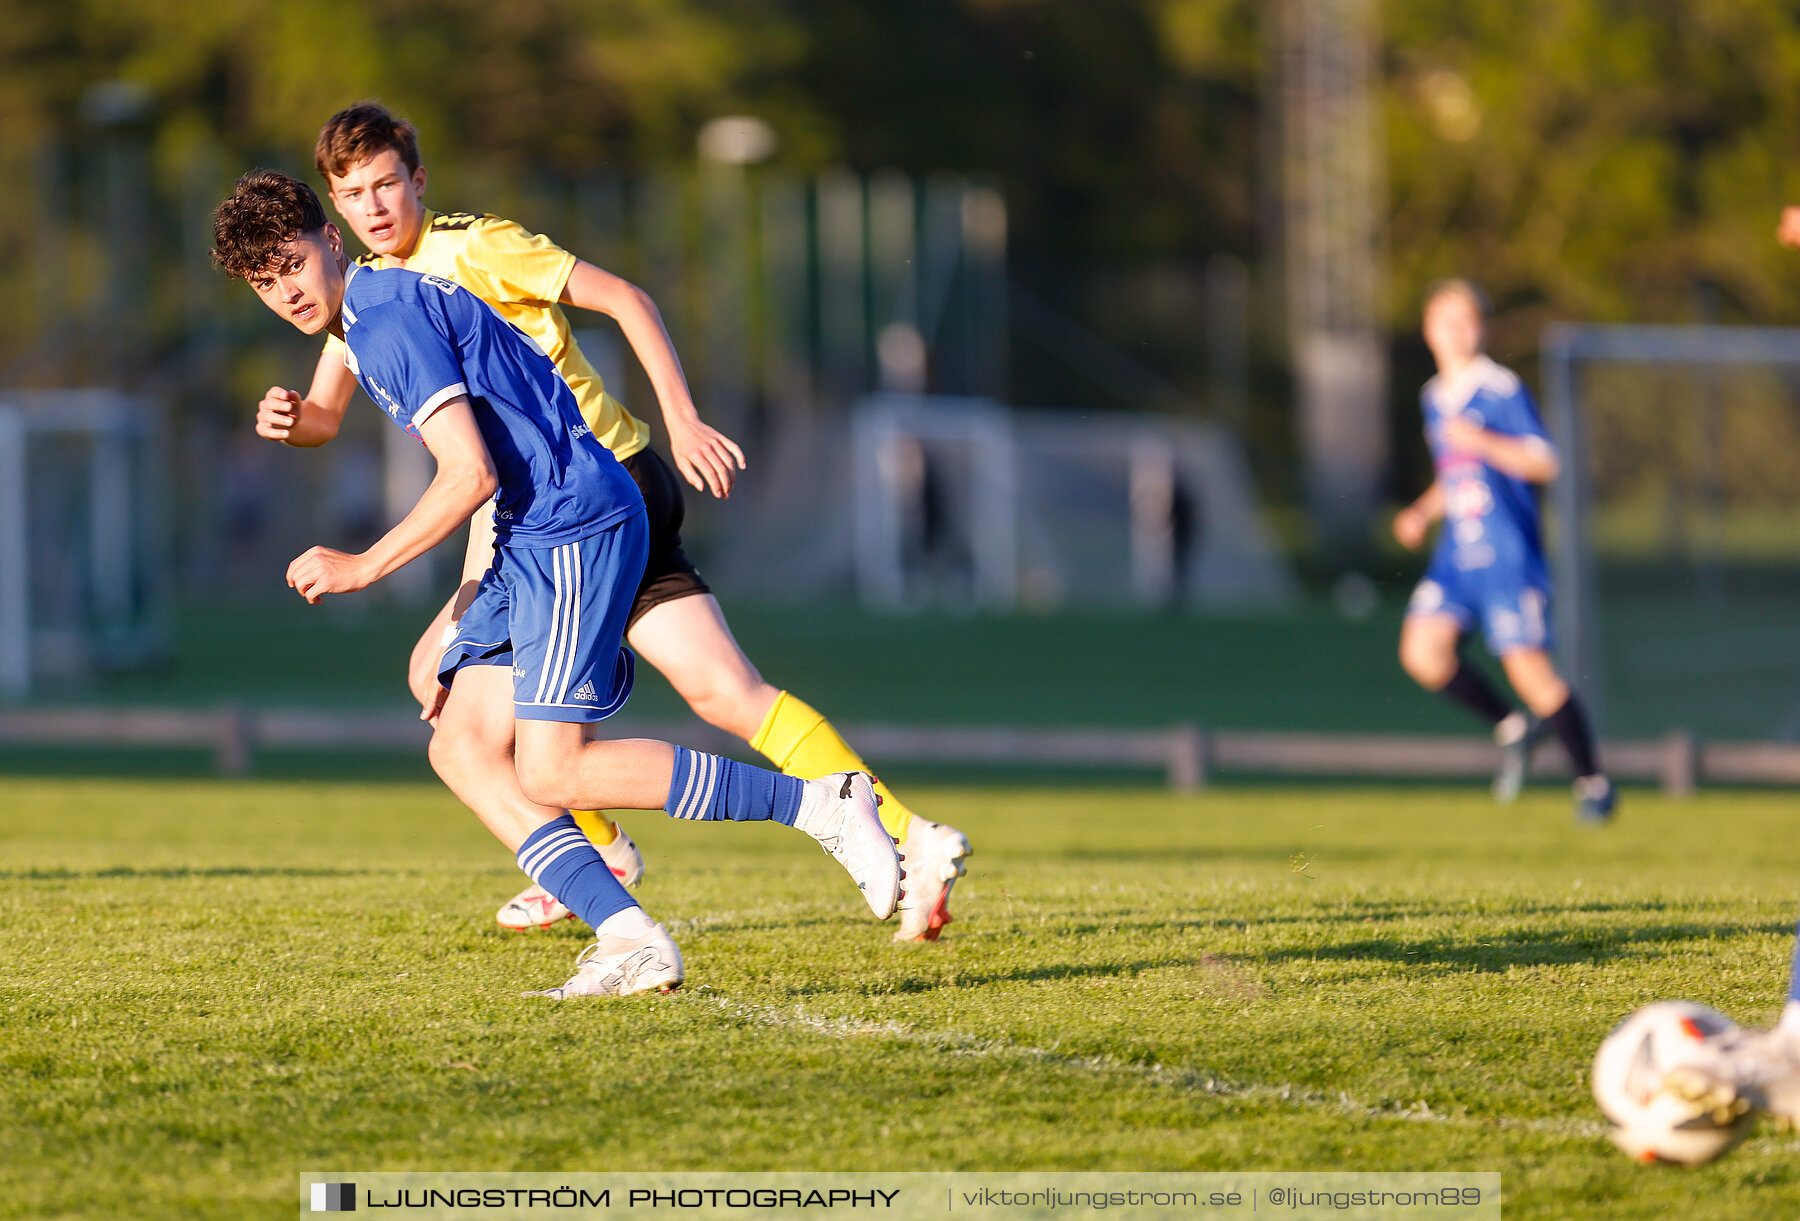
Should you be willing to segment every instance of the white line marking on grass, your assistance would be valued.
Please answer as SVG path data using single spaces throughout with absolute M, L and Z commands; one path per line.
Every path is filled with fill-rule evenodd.
M 1342 1115 L 1454 1126 L 1529 1131 L 1582 1139 L 1603 1139 L 1607 1129 L 1602 1122 L 1572 1118 L 1524 1119 L 1433 1112 L 1423 1100 L 1407 1105 L 1372 1106 L 1343 1092 L 1329 1093 L 1287 1083 L 1232 1082 L 1198 1070 L 1158 1064 L 1133 1063 L 1110 1056 L 1073 1056 L 1004 1039 L 952 1031 L 919 1031 L 893 1020 L 879 1021 L 811 1014 L 798 1005 L 791 1009 L 727 998 L 702 985 L 688 993 L 730 1015 L 752 1023 L 834 1039 L 880 1038 L 941 1050 L 949 1055 L 1024 1061 L 1082 1072 L 1120 1075 L 1220 1098 L 1277 1101 L 1332 1110 Z

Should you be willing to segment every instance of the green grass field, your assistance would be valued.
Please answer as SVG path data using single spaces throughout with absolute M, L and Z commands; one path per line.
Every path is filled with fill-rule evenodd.
M 1473 788 L 1231 788 L 1183 798 L 1144 788 L 933 788 L 911 794 L 920 809 L 968 829 L 978 849 L 945 940 L 933 947 L 893 947 L 829 860 L 800 836 L 771 826 L 697 827 L 632 816 L 651 868 L 641 895 L 683 944 L 690 983 L 672 997 L 548 1004 L 517 993 L 562 982 L 584 940 L 579 927 L 505 936 L 489 920 L 519 878 L 508 857 L 434 784 L 12 779 L 0 780 L 0 902 L 7 932 L 0 993 L 0 1216 L 173 1218 L 291 1216 L 299 1170 L 892 1169 L 1499 1170 L 1509 1218 L 1779 1217 L 1800 1210 L 1800 1142 L 1765 1128 L 1727 1159 L 1696 1171 L 1636 1167 L 1607 1145 L 1584 1078 L 1595 1045 L 1618 1016 L 1651 999 L 1690 995 L 1757 1023 L 1773 1017 L 1783 990 L 1796 906 L 1791 797 L 1717 792 L 1681 804 L 1629 792 L 1620 824 L 1596 833 L 1571 826 L 1565 793 L 1543 788 L 1504 812 Z

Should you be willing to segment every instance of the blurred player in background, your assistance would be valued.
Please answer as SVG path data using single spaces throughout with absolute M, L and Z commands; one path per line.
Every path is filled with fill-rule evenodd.
M 1410 599 L 1400 640 L 1400 660 L 1407 673 L 1425 689 L 1445 694 L 1490 724 L 1503 753 L 1494 793 L 1502 803 L 1515 799 L 1526 777 L 1531 746 L 1546 727 L 1562 742 L 1574 767 L 1577 814 L 1584 821 L 1605 822 L 1615 810 L 1615 791 L 1597 760 L 1590 726 L 1577 696 L 1557 672 L 1550 656 L 1549 575 L 1540 537 L 1537 488 L 1558 476 L 1558 456 L 1519 377 L 1491 360 L 1484 351 L 1487 302 L 1478 288 L 1465 280 L 1448 280 L 1433 287 L 1425 301 L 1423 331 L 1439 371 L 1421 391 L 1426 433 L 1437 476 L 1425 493 L 1395 516 L 1396 538 L 1411 551 L 1423 547 L 1433 521 L 1445 521 L 1425 576 Z M 1478 624 L 1526 711 L 1517 710 L 1461 654 L 1463 640 Z
M 586 729 L 622 708 L 633 683 L 633 656 L 621 643 L 650 548 L 644 498 L 615 457 L 593 437 L 566 382 L 540 349 L 472 294 L 442 278 L 410 271 L 352 266 L 312 189 L 284 175 L 266 171 L 245 175 L 215 214 L 215 260 L 251 285 L 263 303 L 306 335 L 332 334 L 345 343 L 344 363 L 391 421 L 427 446 L 438 469 L 411 512 L 363 553 L 313 546 L 290 564 L 286 580 L 308 601 L 365 588 L 429 551 L 474 518 L 458 605 L 460 628 L 442 655 L 430 761 L 448 785 L 477 811 L 530 877 L 587 919 L 597 937 L 564 987 L 537 994 L 557 998 L 667 991 L 682 983 L 683 963 L 665 929 L 645 915 L 565 809 L 572 805 L 662 809 L 683 820 L 777 821 L 811 835 L 851 873 L 878 919 L 892 914 L 901 889 L 899 857 L 877 814 L 877 798 L 866 773 L 806 781 L 651 739 L 592 741 Z
M 869 769 L 825 718 L 801 699 L 768 683 L 738 646 L 710 589 L 682 550 L 683 493 L 674 471 L 649 445 L 649 429 L 612 396 L 572 338 L 561 304 L 588 309 L 613 317 L 644 368 L 657 395 L 676 468 L 695 488 L 726 497 L 745 461 L 739 446 L 700 419 L 657 307 L 644 291 L 506 220 L 488 215 L 433 213 L 422 203 L 427 181 L 413 126 L 372 102 L 341 110 L 322 128 L 314 158 L 335 209 L 369 250 L 358 265 L 402 268 L 441 276 L 468 288 L 536 342 L 569 384 L 593 433 L 621 461 L 642 492 L 650 515 L 651 553 L 626 629 L 631 648 L 660 671 L 702 720 L 743 739 L 788 775 L 808 777 Z M 949 920 L 948 895 L 971 850 L 962 832 L 917 816 L 880 783 L 882 821 L 898 843 L 909 880 L 895 941 L 934 941 Z M 314 446 L 334 436 L 355 387 L 340 341 L 328 340 L 306 397 L 272 394 L 259 405 L 258 433 L 291 445 Z M 575 811 L 576 819 L 623 881 L 635 884 L 643 862 L 623 830 L 596 811 Z M 436 666 L 452 622 L 454 597 L 421 636 L 410 665 L 413 690 L 428 710 L 436 700 Z M 544 927 L 571 914 L 557 897 L 533 885 L 500 908 L 497 919 L 508 928 Z

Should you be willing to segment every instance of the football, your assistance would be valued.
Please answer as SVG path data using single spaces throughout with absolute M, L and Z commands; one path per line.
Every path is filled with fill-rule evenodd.
M 1737 1027 L 1728 1017 L 1706 1006 L 1684 1000 L 1649 1004 L 1628 1015 L 1602 1042 L 1592 1068 L 1592 1089 L 1597 1102 L 1611 1123 L 1610 1140 L 1635 1160 L 1695 1166 L 1724 1155 L 1744 1137 L 1755 1119 L 1747 1102 L 1730 1092 L 1724 1098 L 1696 1097 L 1695 1078 L 1722 1060 L 1716 1041 Z

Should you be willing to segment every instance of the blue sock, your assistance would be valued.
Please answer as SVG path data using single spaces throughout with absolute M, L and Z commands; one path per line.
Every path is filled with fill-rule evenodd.
M 531 833 L 517 852 L 518 864 L 531 878 L 595 929 L 613 914 L 638 906 L 567 812 Z
M 727 758 L 675 746 L 675 767 L 665 810 L 672 818 L 711 821 L 775 821 L 792 826 L 799 812 L 805 781 Z

